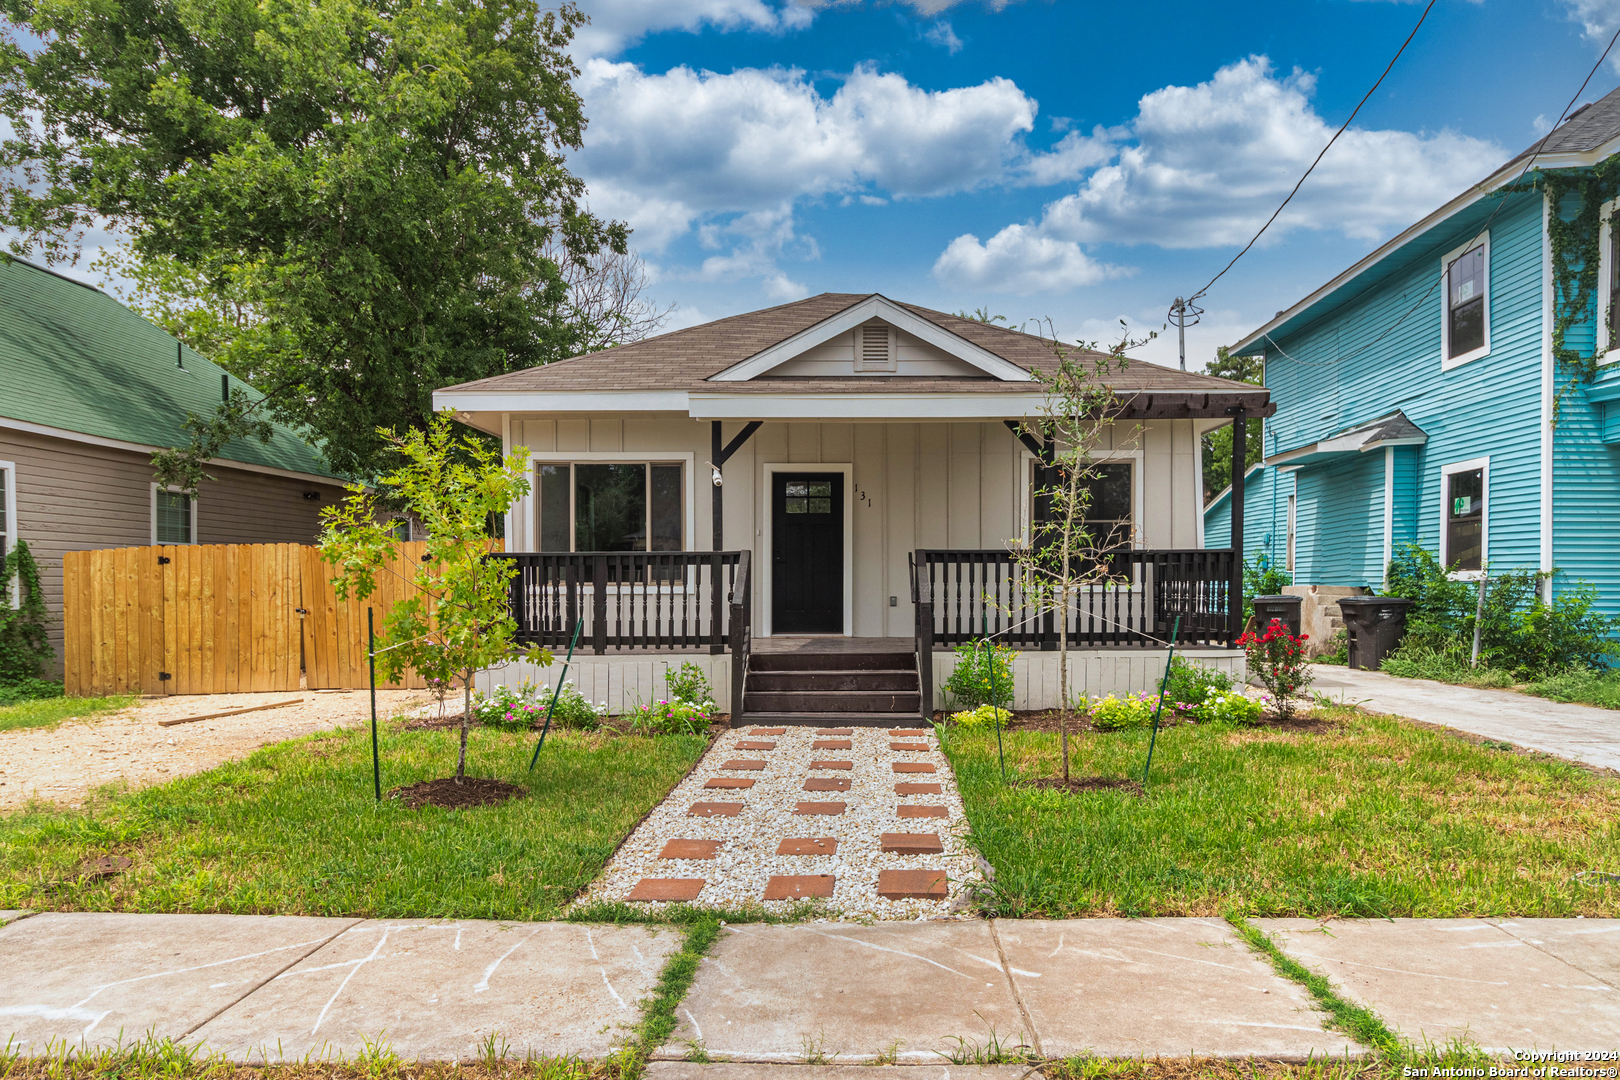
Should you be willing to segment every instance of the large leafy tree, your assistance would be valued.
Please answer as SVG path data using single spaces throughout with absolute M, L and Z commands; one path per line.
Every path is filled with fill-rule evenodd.
M 1228 424 L 1203 435 L 1203 490 L 1206 503 L 1232 483 L 1232 425 Z M 1263 384 L 1263 360 L 1257 356 L 1231 356 L 1226 346 L 1217 347 L 1216 357 L 1204 367 L 1207 374 L 1257 385 Z M 1245 470 L 1263 458 L 1263 420 L 1248 419 L 1245 449 Z
M 13 30 L 0 48 L 0 109 L 12 130 L 0 149 L 0 175 L 13 178 L 0 197 L 0 222 L 16 231 L 15 252 L 71 261 L 86 228 L 108 225 L 125 234 L 147 280 L 200 299 L 204 332 L 223 365 L 265 390 L 270 413 L 319 437 L 333 466 L 369 476 L 382 460 L 378 428 L 426 427 L 432 388 L 530 366 L 573 352 L 582 332 L 568 304 L 567 266 L 626 251 L 627 230 L 584 209 L 584 184 L 567 170 L 564 154 L 580 145 L 585 121 L 566 47 L 584 17 L 571 2 L 547 13 L 529 0 L 2 0 L 0 11 Z

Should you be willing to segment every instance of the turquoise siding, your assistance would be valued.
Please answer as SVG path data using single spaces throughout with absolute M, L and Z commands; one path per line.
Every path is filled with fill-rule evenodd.
M 1245 475 L 1245 557 L 1251 557 L 1258 551 L 1264 551 L 1272 561 L 1279 564 L 1286 558 L 1287 496 L 1293 491 L 1291 474 L 1279 475 L 1276 469 L 1262 466 Z M 1210 548 L 1231 547 L 1230 491 L 1214 499 L 1204 512 L 1204 545 Z
M 1435 287 L 1442 257 L 1475 235 L 1492 210 L 1487 203 L 1435 228 L 1388 258 L 1386 278 L 1360 296 L 1267 347 L 1266 379 L 1279 410 L 1269 421 L 1268 451 L 1296 449 L 1400 409 L 1429 436 L 1422 448 L 1398 448 L 1394 536 L 1439 548 L 1442 465 L 1482 457 L 1490 458 L 1488 558 L 1498 567 L 1535 566 L 1539 559 L 1540 386 L 1542 317 L 1542 198 L 1537 192 L 1511 196 L 1490 226 L 1490 353 L 1447 371 L 1441 365 L 1441 290 Z M 1366 585 L 1382 581 L 1384 454 L 1377 450 L 1344 460 L 1317 459 L 1299 470 L 1298 581 L 1303 584 Z
M 1381 451 L 1348 455 L 1328 466 L 1303 469 L 1296 473 L 1297 493 L 1295 585 L 1365 586 L 1381 583 L 1383 575 L 1384 457 Z

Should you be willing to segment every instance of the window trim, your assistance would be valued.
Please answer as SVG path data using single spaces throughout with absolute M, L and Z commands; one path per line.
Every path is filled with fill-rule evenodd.
M 1449 370 L 1488 355 L 1491 349 L 1491 239 L 1488 231 L 1481 236 L 1471 238 L 1442 257 L 1440 261 L 1441 287 L 1441 349 L 1440 353 L 1442 370 Z M 1449 357 L 1450 301 L 1449 271 L 1451 263 L 1477 246 L 1483 247 L 1483 345 L 1456 357 Z
M 696 551 L 695 454 L 688 452 L 529 452 L 528 476 L 531 490 L 524 500 L 523 518 L 526 537 L 533 536 L 528 548 L 535 551 L 540 551 L 540 502 L 537 477 L 538 465 L 564 463 L 661 465 L 666 464 L 680 464 L 683 469 L 683 552 Z M 570 549 L 575 539 L 574 522 L 570 520 Z M 574 490 L 570 484 L 570 519 L 573 514 Z
M 1132 463 L 1132 550 L 1138 550 L 1146 546 L 1143 532 L 1144 452 L 1140 449 L 1096 450 L 1091 455 L 1091 460 L 1098 465 L 1127 461 Z M 1037 458 L 1026 448 L 1022 448 L 1020 456 L 1019 513 L 1019 540 L 1022 545 L 1029 544 L 1033 518 L 1030 491 L 1033 481 L 1032 469 Z
M 154 481 L 150 485 L 149 505 L 150 509 L 150 530 L 152 546 L 195 546 L 199 545 L 198 526 L 198 505 L 200 501 L 196 494 L 189 495 L 189 527 L 190 539 L 187 544 L 167 544 L 160 541 L 157 536 L 157 496 L 161 486 L 163 491 L 185 494 L 184 489 L 175 485 L 163 486 Z
M 1600 259 L 1597 298 L 1597 350 L 1599 366 L 1620 362 L 1620 341 L 1611 340 L 1608 313 L 1611 303 L 1620 299 L 1612 295 L 1611 277 L 1615 268 L 1615 253 L 1613 249 L 1614 231 L 1614 215 L 1620 211 L 1620 198 L 1604 202 L 1600 210 L 1600 233 L 1599 237 Z
M 16 508 L 16 487 L 17 467 L 15 462 L 0 460 L 0 473 L 5 477 L 3 509 L 7 532 L 0 534 L 0 563 L 20 539 L 17 535 L 19 527 Z M 8 594 L 9 606 L 16 609 L 20 604 L 20 592 L 17 581 L 8 582 Z
M 1482 502 L 1481 515 L 1481 557 L 1482 569 L 1477 571 L 1458 571 L 1447 575 L 1454 580 L 1477 581 L 1482 577 L 1489 562 L 1490 466 L 1489 455 L 1441 465 L 1441 478 L 1439 488 L 1439 556 L 1442 567 L 1448 566 L 1451 561 L 1449 550 L 1447 526 L 1447 489 L 1449 477 L 1455 474 L 1477 470 L 1481 471 Z

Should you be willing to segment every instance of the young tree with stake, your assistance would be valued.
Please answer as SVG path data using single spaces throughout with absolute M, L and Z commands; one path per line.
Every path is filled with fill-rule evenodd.
M 1041 441 L 1046 450 L 1034 493 L 1037 507 L 1044 502 L 1046 513 L 1035 513 L 1027 542 L 1014 544 L 1012 552 L 1025 602 L 1038 613 L 1054 613 L 1059 630 L 1060 736 L 1064 784 L 1070 781 L 1069 732 L 1073 709 L 1069 672 L 1068 609 L 1082 586 L 1109 578 L 1108 550 L 1133 539 L 1114 528 L 1100 535 L 1089 520 L 1093 484 L 1100 476 L 1094 452 L 1128 404 L 1117 396 L 1107 379 L 1127 366 L 1126 351 L 1152 339 L 1132 340 L 1127 336 L 1106 352 L 1098 352 L 1093 345 L 1067 346 L 1054 338 L 1051 343 L 1058 365 L 1033 373 L 1045 389 L 1040 415 L 1022 421 L 1021 432 Z
M 407 667 L 447 687 L 454 679 L 462 683 L 464 703 L 455 781 L 464 781 L 473 678 L 480 669 L 519 657 L 547 666 L 553 658 L 547 649 L 515 645 L 516 625 L 509 608 L 509 582 L 516 569 L 509 560 L 486 558 L 498 546 L 489 533 L 489 522 L 527 492 L 526 461 L 517 451 L 503 459 L 476 436 L 455 435 L 449 411 L 436 415 L 426 430 L 378 431 L 383 443 L 404 461 L 378 483 L 417 515 L 428 536 L 424 557 L 403 571 L 395 571 L 396 542 L 380 508 L 378 494 L 355 484 L 344 503 L 323 512 L 322 557 L 338 569 L 333 580 L 338 598 L 371 596 L 382 573 L 408 573 L 413 589 L 408 597 L 392 605 L 377 643 L 378 665 L 386 679 L 397 680 Z

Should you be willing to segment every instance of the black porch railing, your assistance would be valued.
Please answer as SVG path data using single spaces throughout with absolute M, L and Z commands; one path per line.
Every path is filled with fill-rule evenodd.
M 1074 648 L 1161 647 L 1174 636 L 1177 644 L 1231 647 L 1235 634 L 1231 605 L 1234 596 L 1236 563 L 1232 549 L 1157 550 L 1120 548 L 1101 555 L 1096 578 L 1072 589 L 1062 612 L 1069 644 Z M 919 550 L 910 556 L 919 672 L 926 701 L 932 700 L 932 645 L 954 646 L 990 635 L 998 641 L 1018 648 L 1057 649 L 1059 640 L 1058 605 L 1046 601 L 1055 591 L 1039 583 L 1005 551 Z
M 693 649 L 719 653 L 736 648 L 736 623 L 741 619 L 745 649 L 752 608 L 748 587 L 748 552 L 649 552 L 497 553 L 490 557 L 512 560 L 518 568 L 510 583 L 510 607 L 517 624 L 517 641 L 558 650 L 567 648 L 577 622 L 584 620 L 579 643 L 597 654 L 613 651 Z

